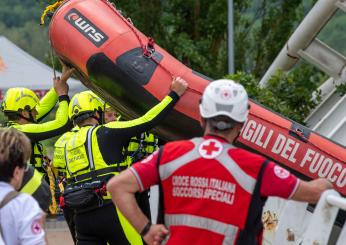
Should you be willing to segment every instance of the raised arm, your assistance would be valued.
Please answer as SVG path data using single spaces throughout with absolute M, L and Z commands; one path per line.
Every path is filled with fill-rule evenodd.
M 68 86 L 67 81 L 69 77 L 70 77 L 74 70 L 74 69 L 68 67 L 62 63 L 62 74 L 61 78 L 58 77 L 53 79 L 53 82 L 54 88 L 50 89 L 50 91 L 40 100 L 40 104 L 36 107 L 38 114 L 36 118 L 38 122 L 39 122 L 47 116 L 54 107 L 56 103 L 58 100 L 59 96 L 66 96 L 68 92 Z
M 72 124 L 69 120 L 68 115 L 68 105 L 69 99 L 67 95 L 59 97 L 59 106 L 56 113 L 54 120 L 39 124 L 33 123 L 13 126 L 27 135 L 31 141 L 35 142 L 51 138 L 52 137 L 60 135 L 72 128 Z
M 102 127 L 106 130 L 109 130 L 108 134 L 114 134 L 114 136 L 119 135 L 119 129 L 122 135 L 130 137 L 149 130 L 156 126 L 160 122 L 164 119 L 178 101 L 181 95 L 183 95 L 186 90 L 188 85 L 186 81 L 179 77 L 172 80 L 171 91 L 162 101 L 147 112 L 146 114 L 139 118 L 133 120 L 127 121 L 117 121 L 106 124 Z
M 36 106 L 36 109 L 38 113 L 36 117 L 36 119 L 39 123 L 42 120 L 51 112 L 55 105 L 58 100 L 58 95 L 55 90 L 54 88 L 53 88 L 49 90 L 49 91 L 40 101 L 39 105 Z

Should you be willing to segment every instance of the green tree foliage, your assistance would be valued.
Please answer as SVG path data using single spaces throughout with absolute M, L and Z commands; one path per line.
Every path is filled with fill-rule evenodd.
M 49 44 L 47 34 L 47 27 L 40 26 L 40 17 L 42 9 L 36 1 L 32 0 L 0 0 L 0 35 L 3 35 L 37 58 L 43 60 L 48 52 L 49 48 Z
M 212 77 L 221 77 L 227 73 L 227 1 L 179 0 L 162 1 L 156 0 L 143 1 L 139 0 L 114 0 L 117 7 L 122 10 L 124 14 L 132 18 L 135 25 L 144 33 L 155 38 L 158 44 L 165 48 L 185 64 Z M 235 58 L 236 70 L 247 71 L 254 74 L 258 77 L 264 73 L 280 50 L 302 17 L 303 13 L 302 2 L 298 0 L 287 0 L 283 1 L 269 0 L 250 1 L 246 0 L 234 0 L 235 22 Z
M 268 86 L 264 88 L 259 87 L 256 77 L 252 75 L 243 72 L 239 72 L 235 74 L 226 76 L 226 77 L 240 82 L 248 90 L 249 97 L 262 104 L 274 111 L 302 124 L 304 124 L 304 120 L 309 114 L 311 110 L 317 106 L 320 100 L 320 93 L 316 92 L 316 96 L 315 100 L 311 100 L 311 91 L 316 91 L 317 83 L 321 78 L 319 73 L 315 72 L 315 69 L 310 66 L 302 65 L 301 69 L 295 71 L 289 74 L 288 75 L 280 71 L 271 78 L 268 83 Z M 315 73 L 310 80 L 303 80 L 306 76 L 304 72 L 308 74 Z
M 125 15 L 130 17 L 138 28 L 147 35 L 154 37 L 157 43 L 187 65 L 210 76 L 214 76 L 217 74 L 224 75 L 227 68 L 227 45 L 226 40 L 227 18 L 226 12 L 227 6 L 226 1 L 201 1 L 189 0 L 185 1 L 179 0 L 164 1 L 150 0 L 144 2 L 139 0 L 128 1 L 124 0 L 115 1 L 117 7 L 121 9 Z
M 252 52 L 244 52 L 245 57 L 251 57 L 250 63 L 253 61 L 252 73 L 259 77 L 263 75 L 288 39 L 301 19 L 303 14 L 302 1 L 300 0 L 288 0 L 284 1 L 268 0 L 264 0 L 260 2 L 259 10 L 260 20 L 258 27 L 253 26 L 253 37 L 250 36 L 254 41 L 248 45 L 252 46 Z
M 346 56 L 346 35 L 345 37 L 346 29 L 346 24 L 345 26 L 346 19 L 346 15 L 344 11 L 340 10 L 338 10 L 332 22 L 327 23 L 326 27 L 319 33 L 318 38 L 334 49 L 335 49 L 340 52 L 345 56 Z
M 1 0 L 0 3 L 0 19 L 3 24 L 7 27 L 9 28 L 25 26 L 23 25 L 28 21 L 35 20 L 35 19 L 39 21 L 40 13 L 39 9 L 39 5 L 35 1 L 21 0 Z

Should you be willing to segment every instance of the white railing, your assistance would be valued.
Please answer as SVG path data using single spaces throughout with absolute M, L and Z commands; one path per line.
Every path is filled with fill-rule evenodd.
M 264 235 L 264 244 L 269 245 L 286 245 L 290 244 L 303 245 L 325 245 L 329 244 L 346 245 L 346 225 L 342 230 L 338 238 L 334 234 L 331 236 L 336 217 L 339 209 L 346 210 L 346 198 L 341 197 L 339 193 L 334 190 L 328 190 L 322 194 L 321 198 L 313 212 L 308 211 L 308 204 L 299 202 L 285 200 L 277 198 L 270 198 L 264 209 L 265 230 Z M 268 220 L 265 220 L 269 212 L 271 216 L 276 218 L 271 220 L 276 220 L 276 224 L 272 224 L 268 227 Z M 269 219 L 269 223 L 272 223 Z

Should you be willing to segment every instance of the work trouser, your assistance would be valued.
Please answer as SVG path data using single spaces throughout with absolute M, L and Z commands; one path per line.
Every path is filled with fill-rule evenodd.
M 139 245 L 143 244 L 141 237 L 136 233 L 133 227 L 129 225 L 125 219 L 119 212 L 115 207 L 112 202 L 109 202 L 103 206 L 89 211 L 83 212 L 76 212 L 75 217 L 75 221 L 77 237 L 77 245 L 107 245 L 105 244 L 114 245 L 114 244 L 121 245 Z
M 74 242 L 75 245 L 76 243 L 76 237 L 75 220 L 75 210 L 67 207 L 64 207 L 63 210 L 64 217 L 66 221 L 73 240 Z

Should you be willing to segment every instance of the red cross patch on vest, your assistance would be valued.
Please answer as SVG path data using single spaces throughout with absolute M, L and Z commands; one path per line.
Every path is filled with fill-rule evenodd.
M 216 158 L 222 151 L 223 149 L 223 145 L 218 141 L 214 139 L 209 139 L 204 141 L 203 141 L 201 145 L 199 147 L 199 153 L 203 158 L 210 159 Z

